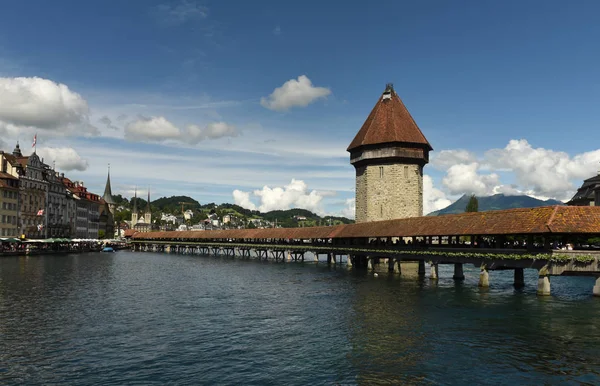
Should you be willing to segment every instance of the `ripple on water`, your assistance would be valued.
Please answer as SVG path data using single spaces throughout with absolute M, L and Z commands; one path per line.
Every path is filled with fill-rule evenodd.
M 226 385 L 319 384 L 528 384 L 600 384 L 600 330 L 596 322 L 600 316 L 600 301 L 591 297 L 592 278 L 552 278 L 553 297 L 535 297 L 536 272 L 526 272 L 526 289 L 514 291 L 511 272 L 490 272 L 490 289 L 477 289 L 479 270 L 466 266 L 464 284 L 452 281 L 452 267 L 441 266 L 439 282 L 382 274 L 377 280 L 370 274 L 308 263 L 272 263 L 192 256 L 121 252 L 112 255 L 94 254 L 0 259 L 0 384 L 222 384 Z

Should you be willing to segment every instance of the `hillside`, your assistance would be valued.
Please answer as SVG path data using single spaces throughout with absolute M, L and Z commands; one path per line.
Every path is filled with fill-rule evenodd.
M 565 205 L 561 202 L 556 200 L 541 200 L 525 195 L 511 196 L 507 196 L 503 194 L 496 194 L 496 195 L 484 197 L 477 197 L 479 205 L 479 211 L 498 210 L 516 208 L 528 208 L 553 205 Z M 464 194 L 461 198 L 446 208 L 428 214 L 429 216 L 433 216 L 447 214 L 455 214 L 464 212 L 470 197 L 470 196 Z
M 196 224 L 207 218 L 209 214 L 214 213 L 221 219 L 225 214 L 229 214 L 245 222 L 249 219 L 261 219 L 285 227 L 313 226 L 322 225 L 351 223 L 354 221 L 343 217 L 327 216 L 322 217 L 308 210 L 296 208 L 285 210 L 276 210 L 263 213 L 256 210 L 249 210 L 235 204 L 225 203 L 221 204 L 209 203 L 202 205 L 197 201 L 190 197 L 186 196 L 174 196 L 170 197 L 161 197 L 151 202 L 152 218 L 156 219 L 160 218 L 160 213 L 172 214 L 178 216 L 182 214 L 182 207 L 181 202 L 184 202 L 183 211 L 192 210 L 194 214 L 193 218 L 189 222 L 190 225 Z M 130 220 L 131 214 L 131 202 L 119 195 L 117 202 L 125 208 L 115 216 L 118 221 Z M 137 202 L 138 210 L 143 211 L 146 206 L 146 200 L 138 197 Z

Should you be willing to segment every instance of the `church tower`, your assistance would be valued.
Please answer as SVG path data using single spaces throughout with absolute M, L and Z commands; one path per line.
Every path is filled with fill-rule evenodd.
M 110 166 L 109 166 L 106 184 L 104 193 L 102 197 L 108 206 L 110 213 L 114 215 L 116 208 L 116 203 L 112 195 L 110 177 Z
M 134 193 L 133 204 L 133 209 L 131 213 L 131 229 L 138 223 L 138 219 L 137 202 L 137 188 L 136 188 Z
M 350 161 L 356 171 L 356 223 L 364 222 L 423 216 L 423 166 L 429 162 L 429 151 L 433 150 L 431 146 L 396 93 L 392 84 L 387 84 L 386 88 L 361 128 L 347 149 L 350 154 Z
M 148 199 L 145 213 L 144 214 L 144 222 L 147 224 L 151 224 L 151 218 L 150 199 L 150 192 L 148 188 Z

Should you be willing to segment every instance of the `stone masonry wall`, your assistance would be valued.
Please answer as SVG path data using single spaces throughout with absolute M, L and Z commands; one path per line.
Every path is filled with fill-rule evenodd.
M 373 221 L 423 216 L 423 189 L 422 168 L 415 164 L 380 164 L 357 167 L 356 172 L 356 222 Z

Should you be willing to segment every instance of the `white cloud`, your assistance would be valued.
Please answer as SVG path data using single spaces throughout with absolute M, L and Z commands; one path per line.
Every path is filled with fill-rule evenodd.
M 355 217 L 355 198 L 347 198 L 345 202 L 345 206 L 342 210 L 341 213 L 342 216 L 350 219 L 354 219 Z
M 251 201 L 250 196 L 251 192 L 245 192 L 237 189 L 233 191 L 233 195 L 234 203 L 244 208 L 251 210 L 256 210 L 256 205 Z
M 224 122 L 214 122 L 208 124 L 204 129 L 196 125 L 189 125 L 187 128 L 188 139 L 193 143 L 197 143 L 206 139 L 216 139 L 226 137 L 237 137 L 240 133 L 235 127 Z
M 99 119 L 99 122 L 103 124 L 108 128 L 114 130 L 120 130 L 118 126 L 113 125 L 112 120 L 106 115 Z
M 16 78 L 0 78 L 0 124 L 6 132 L 14 134 L 26 129 L 30 132 L 40 129 L 49 131 L 59 134 L 71 133 L 75 132 L 79 133 L 98 134 L 98 129 L 89 123 L 89 108 L 85 99 L 80 95 L 70 90 L 66 85 L 57 83 L 50 80 L 37 77 L 20 77 Z
M 160 23 L 166 25 L 178 25 L 183 24 L 189 21 L 201 20 L 207 17 L 209 11 L 207 7 L 201 5 L 197 2 L 189 0 L 184 0 L 174 4 L 164 4 L 158 5 L 155 9 L 155 15 Z
M 425 215 L 437 210 L 442 209 L 450 205 L 453 202 L 447 198 L 444 192 L 434 187 L 432 178 L 428 175 L 423 175 L 423 197 L 424 215 Z
M 125 138 L 131 140 L 159 142 L 170 140 L 179 141 L 185 143 L 196 144 L 207 139 L 212 140 L 225 137 L 236 137 L 241 134 L 234 126 L 223 122 L 214 122 L 210 123 L 203 128 L 197 125 L 189 125 L 183 130 L 180 129 L 171 122 L 162 116 L 148 118 L 144 117 L 125 125 Z
M 475 162 L 468 164 L 457 164 L 450 167 L 442 181 L 444 185 L 448 188 L 451 194 L 461 194 L 465 193 L 470 194 L 474 194 L 479 196 L 491 194 L 493 190 L 499 183 L 499 176 L 495 173 L 484 175 L 477 172 L 479 164 Z
M 265 186 L 260 190 L 254 190 L 251 195 L 261 203 L 258 206 L 251 201 L 250 193 L 237 190 L 233 192 L 233 197 L 236 204 L 249 209 L 257 209 L 262 212 L 266 212 L 274 210 L 285 210 L 293 207 L 306 209 L 321 214 L 323 213 L 322 202 L 324 195 L 315 190 L 309 191 L 306 183 L 301 180 L 292 179 L 290 184 L 280 187 L 273 187 Z
M 313 86 L 311 81 L 306 75 L 302 75 L 295 79 L 291 79 L 286 82 L 280 87 L 276 88 L 267 98 L 261 98 L 261 105 L 266 108 L 277 111 L 285 111 L 292 107 L 305 107 L 319 98 L 324 98 L 331 94 L 331 90 L 327 88 Z
M 511 140 L 504 149 L 493 149 L 486 152 L 484 158 L 491 168 L 512 170 L 518 184 L 523 190 L 529 190 L 537 195 L 547 197 L 555 197 L 562 200 L 569 199 L 573 193 L 575 185 L 581 184 L 582 180 L 593 176 L 596 172 L 600 158 L 600 149 L 579 154 L 572 157 L 567 153 L 543 148 L 534 148 L 524 139 L 519 140 Z
M 151 117 L 149 118 L 143 117 L 135 121 L 128 123 L 125 127 L 125 138 L 132 140 L 163 141 L 170 139 L 178 139 L 181 135 L 181 131 L 174 125 L 165 118 L 161 116 L 157 117 Z
M 72 170 L 85 171 L 88 167 L 88 161 L 82 158 L 73 148 L 67 147 L 60 148 L 54 147 L 45 147 L 37 149 L 37 154 L 42 158 L 46 164 L 51 165 L 54 161 L 56 169 L 67 171 L 74 171 Z
M 476 161 L 477 159 L 476 155 L 466 150 L 460 149 L 455 150 L 443 150 L 433 156 L 431 161 L 431 165 L 435 168 L 439 170 L 445 170 L 456 164 L 468 164 Z

